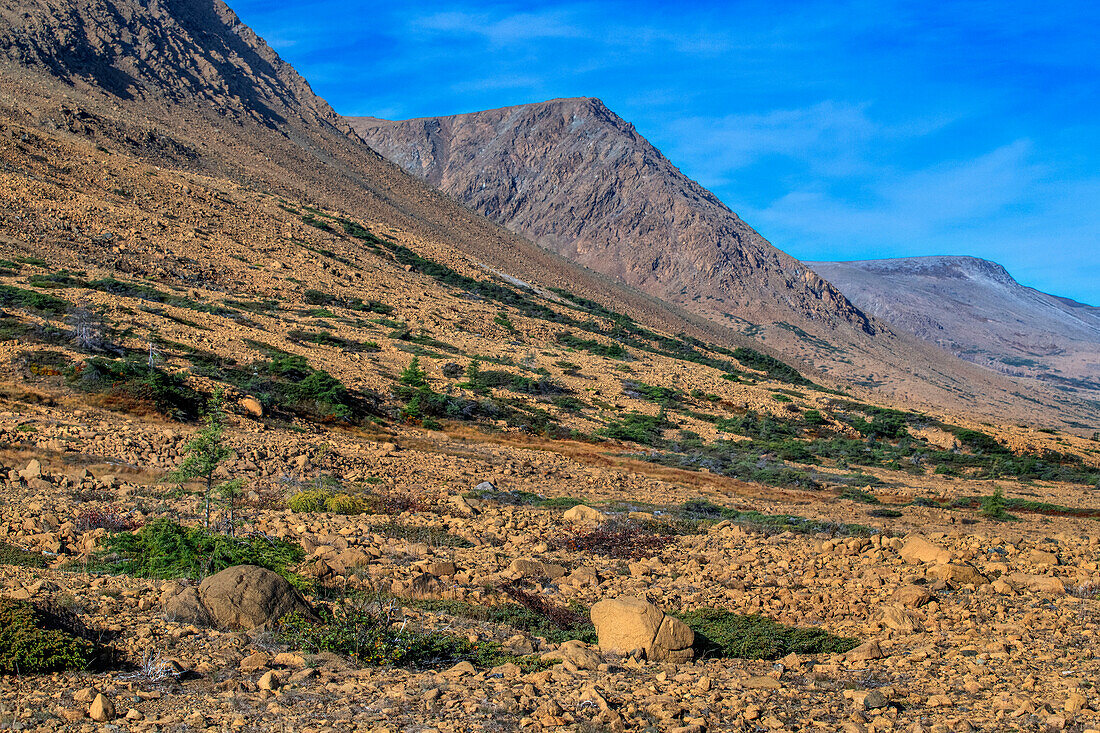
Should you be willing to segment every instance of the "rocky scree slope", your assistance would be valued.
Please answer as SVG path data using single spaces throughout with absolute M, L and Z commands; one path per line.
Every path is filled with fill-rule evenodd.
M 1034 377 L 1069 389 L 1100 391 L 1100 309 L 1020 285 L 1001 265 L 977 258 L 958 255 L 846 262 L 817 262 L 809 264 L 839 286 L 853 302 L 878 317 L 946 349 L 960 357 L 1009 374 Z
M 406 233 L 440 261 L 470 263 L 529 282 L 566 289 L 581 296 L 595 298 L 652 325 L 729 343 L 736 335 L 657 300 L 608 281 L 538 247 L 471 212 L 387 162 L 371 150 L 306 82 L 220 0 L 141 2 L 134 0 L 44 0 L 31 6 L 7 0 L 0 3 L 0 114 L 14 123 L 85 140 L 108 151 L 123 151 L 145 162 L 225 178 L 247 188 L 329 208 Z M 39 235 L 42 240 L 86 239 L 66 234 Z M 102 238 L 83 246 L 89 256 L 104 246 Z M 165 255 L 144 251 L 140 258 L 154 264 Z

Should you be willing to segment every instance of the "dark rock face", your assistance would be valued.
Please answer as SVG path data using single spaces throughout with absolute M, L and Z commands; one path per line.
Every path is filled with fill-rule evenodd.
M 972 257 L 946 256 L 810 264 L 833 282 L 854 302 L 868 312 L 968 360 L 1013 375 L 1034 377 L 1064 387 L 1093 390 L 1100 389 L 1100 309 L 1022 286 L 999 264 Z
M 370 118 L 348 118 L 353 128 L 383 156 L 493 220 L 570 259 L 662 298 L 714 313 L 729 312 L 756 320 L 808 320 L 823 324 L 848 323 L 873 336 L 876 327 L 837 290 L 798 261 L 777 250 L 706 189 L 684 175 L 630 125 L 594 98 L 560 100 L 447 117 L 392 122 Z
M 143 97 L 150 93 L 176 101 L 202 100 L 229 117 L 247 117 L 269 126 L 286 123 L 288 116 L 347 129 L 329 105 L 315 96 L 306 81 L 273 51 L 220 0 L 151 0 L 142 4 L 127 0 L 75 0 L 68 2 L 48 0 L 32 8 L 25 3 L 0 2 L 0 59 L 25 67 L 43 67 L 65 82 L 95 86 L 125 101 Z

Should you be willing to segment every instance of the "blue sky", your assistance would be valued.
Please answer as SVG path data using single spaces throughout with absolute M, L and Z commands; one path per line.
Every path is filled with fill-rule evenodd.
M 1024 284 L 1100 306 L 1100 17 L 1100 4 L 1089 2 L 827 0 L 819 2 L 516 2 L 382 3 L 348 0 L 229 0 L 232 6 L 341 113 L 398 119 L 458 113 L 562 97 L 595 96 L 631 123 L 686 173 L 709 188 L 775 245 L 804 260 L 860 259 L 931 254 L 970 254 L 1001 262 Z

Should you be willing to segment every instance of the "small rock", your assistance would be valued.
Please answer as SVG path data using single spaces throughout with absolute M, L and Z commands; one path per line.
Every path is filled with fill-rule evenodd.
M 908 585 L 898 588 L 893 595 L 893 600 L 905 607 L 913 608 L 917 608 L 925 604 L 931 600 L 932 596 L 931 592 L 922 586 L 914 585 Z
M 257 682 L 257 687 L 262 690 L 275 691 L 281 686 L 281 681 L 278 675 L 272 670 L 268 670 Z
M 869 710 L 877 709 L 885 707 L 888 703 L 888 701 L 884 694 L 879 690 L 871 690 L 864 698 L 862 702 L 863 708 Z
M 113 719 L 116 715 L 115 707 L 111 700 L 102 694 L 97 694 L 90 706 L 88 710 L 88 716 L 93 720 L 100 722 L 106 722 Z

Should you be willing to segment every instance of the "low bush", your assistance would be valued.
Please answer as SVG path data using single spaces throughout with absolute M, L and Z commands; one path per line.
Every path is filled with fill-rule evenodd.
M 1008 505 L 1004 496 L 1003 491 L 1000 487 L 996 487 L 992 495 L 980 498 L 979 503 L 981 516 L 998 521 L 1010 521 L 1019 519 L 1007 511 Z
M 100 566 L 107 571 L 151 578 L 189 578 L 198 580 L 231 566 L 246 564 L 261 566 L 278 573 L 297 584 L 301 580 L 288 569 L 303 559 L 305 554 L 301 546 L 284 540 L 260 535 L 237 537 L 209 531 L 199 527 L 186 527 L 169 518 L 158 518 L 136 532 L 123 532 L 110 535 L 100 542 L 106 551 L 100 558 Z
M 796 370 L 787 364 L 771 356 L 747 347 L 738 347 L 732 352 L 733 357 L 746 367 L 763 371 L 769 378 L 797 385 L 807 385 L 811 383 Z
M 312 621 L 296 611 L 283 617 L 276 632 L 276 640 L 295 649 L 312 653 L 331 652 L 349 657 L 364 665 L 421 668 L 447 667 L 461 661 L 468 661 L 480 668 L 490 668 L 511 662 L 528 672 L 546 668 L 549 664 L 534 657 L 517 655 L 506 652 L 496 642 L 474 642 L 445 633 L 415 630 L 404 624 L 396 624 L 388 616 L 346 604 L 341 604 L 319 610 L 320 621 Z
M 354 394 L 328 372 L 312 367 L 304 357 L 286 352 L 259 342 L 250 344 L 266 353 L 268 359 L 244 366 L 203 360 L 196 364 L 198 373 L 210 378 L 229 383 L 259 400 L 269 412 L 288 413 L 312 420 L 325 422 L 336 421 L 343 422 L 352 421 L 367 413 L 367 404 L 360 393 Z
M 47 566 L 47 558 L 43 554 L 22 549 L 4 542 L 0 542 L 0 565 L 8 565 L 25 567 L 42 568 Z
M 552 541 L 553 547 L 570 551 L 595 554 L 618 559 L 630 559 L 658 554 L 661 550 L 667 548 L 672 540 L 671 536 L 655 523 L 633 521 L 609 520 L 592 529 L 572 529 Z
M 859 640 L 835 636 L 820 628 L 802 628 L 786 626 L 764 616 L 736 614 L 725 610 L 705 607 L 675 615 L 695 631 L 695 647 L 698 658 L 712 657 L 775 660 L 790 654 L 831 654 L 844 653 L 858 646 Z
M 594 355 L 617 359 L 629 359 L 629 354 L 623 346 L 615 342 L 605 344 L 593 339 L 584 339 L 569 332 L 563 332 L 556 336 L 557 343 L 566 347 L 586 351 Z
M 345 493 L 338 493 L 329 497 L 325 502 L 325 510 L 333 514 L 350 515 L 355 515 L 360 514 L 366 511 L 367 505 L 360 497 Z
M 571 497 L 550 497 L 523 490 L 500 491 L 494 488 L 490 490 L 475 490 L 465 493 L 466 498 L 471 498 L 496 502 L 502 504 L 520 506 L 529 506 L 545 508 L 568 509 L 579 504 L 584 504 L 584 500 Z
M 42 293 L 6 285 L 0 285 L 0 307 L 9 308 L 21 308 L 26 310 L 39 312 L 49 315 L 61 315 L 67 312 L 71 306 L 70 302 L 46 293 Z
M 74 669 L 79 670 L 87 668 L 93 659 L 96 645 L 75 633 L 80 624 L 72 615 L 53 611 L 26 601 L 0 598 L 0 673 L 9 674 L 41 673 Z
M 656 416 L 635 412 L 629 413 L 619 420 L 610 422 L 605 428 L 599 430 L 598 434 L 614 440 L 628 441 L 650 446 L 661 445 L 663 428 L 671 427 L 671 423 L 667 420 L 663 411 Z
M 428 525 L 413 525 L 395 521 L 389 521 L 382 524 L 371 526 L 371 531 L 388 538 L 399 539 L 409 542 L 418 543 L 424 543 L 433 548 L 447 547 L 452 548 L 471 548 L 474 544 L 462 537 L 450 533 L 439 527 Z
M 118 508 L 114 506 L 105 507 L 86 510 L 79 513 L 74 522 L 77 529 L 84 531 L 96 529 L 105 529 L 111 532 L 132 531 L 137 527 L 137 523 Z
M 837 536 L 863 536 L 873 534 L 878 530 L 863 525 L 816 520 L 788 514 L 770 515 L 754 510 L 745 510 L 722 506 L 704 499 L 694 499 L 683 503 L 676 512 L 680 518 L 691 521 L 717 521 L 726 520 L 760 530 L 767 533 L 789 531 L 801 534 L 812 534 L 824 532 Z
M 323 489 L 311 489 L 296 493 L 287 500 L 288 507 L 291 511 L 296 513 L 321 512 L 325 510 L 325 502 L 333 495 L 330 491 Z
M 188 386 L 182 377 L 138 360 L 116 360 L 99 357 L 92 357 L 70 368 L 66 374 L 67 383 L 80 391 L 102 395 L 106 407 L 140 414 L 155 413 L 177 421 L 194 421 L 198 416 L 197 406 L 202 403 L 200 393 Z
M 872 494 L 862 490 L 850 487 L 843 490 L 839 496 L 839 498 L 866 504 L 881 504 L 880 500 Z
M 579 604 L 575 603 L 568 607 L 558 605 L 548 600 L 544 596 L 527 591 L 514 582 L 501 587 L 502 592 L 514 601 L 516 605 L 504 604 L 494 615 L 502 622 L 546 639 L 552 643 L 560 643 L 571 639 L 575 639 L 594 644 L 597 640 L 595 628 L 589 617 L 589 609 Z

